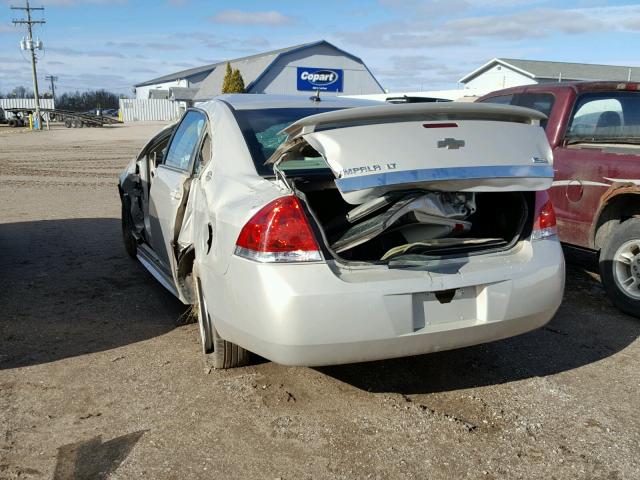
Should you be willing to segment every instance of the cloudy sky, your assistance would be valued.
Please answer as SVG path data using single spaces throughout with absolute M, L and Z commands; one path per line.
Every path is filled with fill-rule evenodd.
M 46 45 L 39 61 L 39 78 L 49 74 L 58 75 L 58 91 L 104 88 L 129 95 L 133 84 L 183 69 L 301 43 L 324 39 L 362 58 L 385 88 L 391 90 L 423 90 L 455 88 L 460 77 L 494 57 L 502 57 L 639 66 L 640 8 L 637 1 L 576 0 L 563 2 L 539 0 L 325 0 L 318 2 L 284 1 L 122 0 L 31 0 L 32 6 L 44 6 L 45 26 L 36 27 L 35 33 Z M 10 10 L 10 5 L 22 5 L 25 0 L 0 0 L 0 93 L 19 85 L 31 86 L 31 72 L 27 55 L 18 48 L 25 30 L 10 23 L 22 13 Z

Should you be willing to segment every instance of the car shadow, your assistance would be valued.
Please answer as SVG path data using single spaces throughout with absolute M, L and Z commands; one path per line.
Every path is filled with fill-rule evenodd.
M 567 281 L 563 304 L 549 324 L 542 328 L 519 336 L 483 345 L 425 355 L 374 362 L 317 368 L 320 372 L 365 391 L 380 393 L 385 392 L 400 393 L 405 395 L 434 393 L 506 383 L 533 377 L 552 375 L 584 366 L 608 357 L 622 350 L 640 336 L 640 321 L 620 312 L 611 305 L 599 283 L 589 258 L 571 258 L 567 266 Z
M 185 307 L 159 284 L 139 263 L 127 256 L 122 243 L 120 221 L 112 218 L 81 218 L 0 224 L 0 307 L 2 311 L 0 326 L 0 370 L 49 362 L 69 357 L 115 348 L 161 335 L 175 328 Z

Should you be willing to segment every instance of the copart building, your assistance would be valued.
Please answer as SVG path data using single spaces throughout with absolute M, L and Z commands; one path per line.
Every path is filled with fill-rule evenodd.
M 383 93 L 383 89 L 371 72 L 360 58 L 323 40 L 315 42 L 280 49 L 185 70 L 157 78 L 135 85 L 137 100 L 157 99 L 165 99 L 188 103 L 206 101 L 221 93 L 227 62 L 241 73 L 248 93 L 263 93 L 305 95 L 318 91 L 325 95 L 349 95 Z

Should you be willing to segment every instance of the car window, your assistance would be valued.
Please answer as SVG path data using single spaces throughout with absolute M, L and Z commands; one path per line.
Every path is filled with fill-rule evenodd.
M 194 167 L 194 175 L 199 175 L 201 171 L 207 164 L 210 161 L 212 152 L 211 149 L 211 139 L 210 134 L 206 133 L 202 143 L 201 147 L 195 160 Z
M 168 142 L 170 138 L 166 138 L 151 148 L 147 156 L 150 162 L 152 162 L 154 167 L 162 163 Z
M 279 135 L 280 131 L 300 119 L 315 114 L 331 111 L 336 109 L 308 108 L 280 108 L 276 109 L 235 110 L 234 115 L 242 132 L 257 171 L 261 175 L 273 175 L 273 167 L 263 164 L 271 156 L 282 142 L 286 139 L 286 135 Z M 282 170 L 308 170 L 327 169 L 328 165 L 320 155 L 310 151 L 308 156 L 304 156 L 299 159 L 288 162 L 282 166 Z
M 568 140 L 597 142 L 602 141 L 612 142 L 619 141 L 640 141 L 640 93 L 624 91 L 616 91 L 614 92 L 601 92 L 584 94 L 578 100 L 566 134 Z
M 514 105 L 534 109 L 548 116 L 550 115 L 555 99 L 553 95 L 549 93 L 539 93 L 529 92 L 527 93 L 523 93 L 499 96 L 489 98 L 481 101 L 488 103 L 494 103 Z M 541 120 L 540 125 L 545 128 L 548 120 Z
M 481 103 L 487 103 L 506 104 L 511 104 L 511 101 L 513 97 L 513 95 L 500 95 L 502 96 L 497 96 L 485 99 L 482 100 Z
M 176 168 L 188 170 L 191 158 L 199 142 L 200 137 L 206 124 L 206 118 L 204 114 L 194 110 L 187 112 L 177 129 L 171 142 L 164 158 L 164 164 Z

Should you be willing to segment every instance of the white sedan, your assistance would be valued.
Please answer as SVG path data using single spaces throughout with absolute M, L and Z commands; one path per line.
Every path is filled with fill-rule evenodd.
M 564 286 L 564 259 L 556 234 L 555 215 L 546 193 L 553 178 L 552 154 L 539 122 L 545 116 L 530 109 L 488 104 L 425 103 L 386 105 L 333 97 L 317 98 L 258 95 L 223 95 L 187 111 L 179 122 L 154 136 L 119 178 L 125 248 L 183 303 L 197 305 L 203 351 L 217 369 L 246 364 L 249 350 L 281 364 L 314 366 L 364 361 L 427 353 L 487 342 L 523 333 L 548 323 L 560 304 Z

